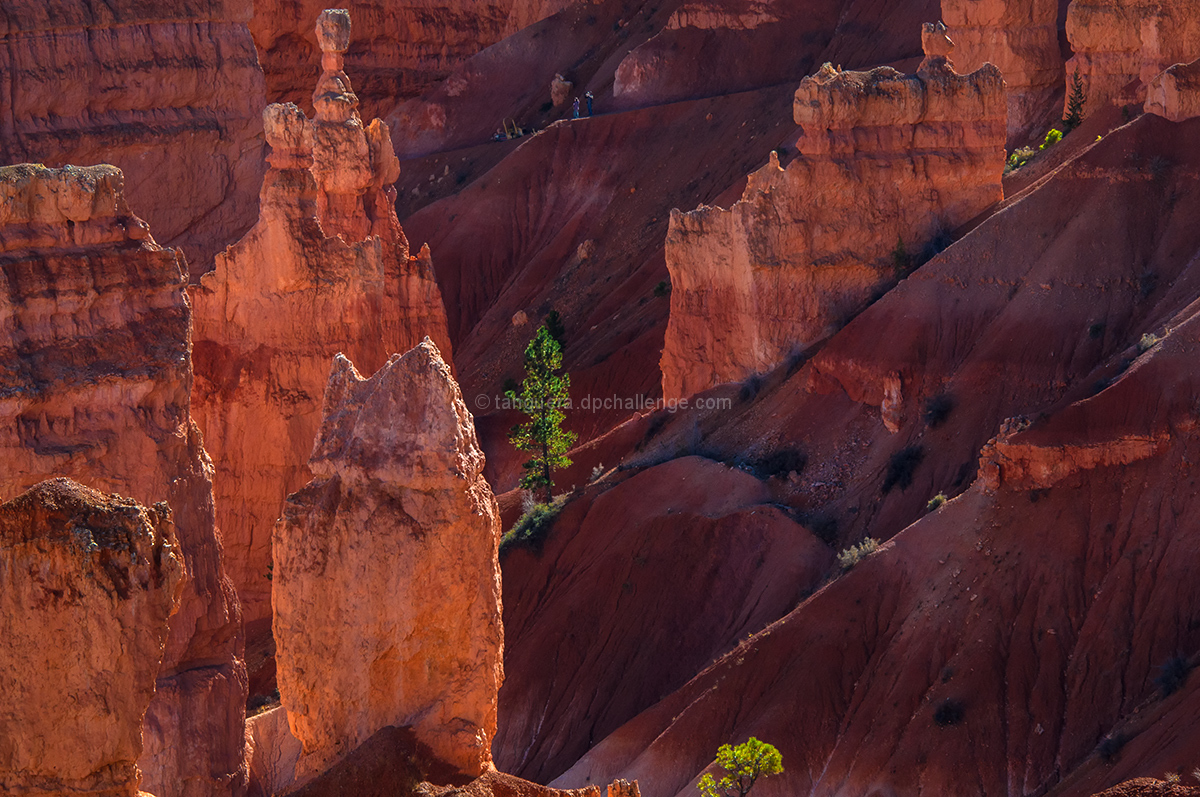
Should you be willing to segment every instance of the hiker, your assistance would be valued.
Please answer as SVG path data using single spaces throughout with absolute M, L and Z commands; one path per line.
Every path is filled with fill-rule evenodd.
M 573 119 L 580 119 L 580 101 L 578 96 L 575 96 L 573 104 Z
M 590 118 L 593 114 L 593 105 L 594 97 L 592 92 L 588 91 L 585 95 L 586 102 L 587 108 L 587 114 Z

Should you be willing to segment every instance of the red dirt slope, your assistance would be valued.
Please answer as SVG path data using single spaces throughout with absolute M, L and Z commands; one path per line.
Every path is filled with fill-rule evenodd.
M 731 83 L 723 70 L 701 69 L 703 80 L 684 93 L 712 97 L 612 114 L 614 74 L 627 52 L 667 28 L 678 3 L 603 2 L 577 5 L 468 59 L 436 90 L 400 105 L 391 116 L 398 152 L 414 156 L 403 164 L 398 211 L 413 242 L 429 241 L 450 318 L 457 369 L 490 455 L 488 477 L 500 491 L 515 485 L 516 462 L 502 438 L 512 419 L 504 415 L 488 418 L 505 379 L 520 377 L 522 348 L 547 311 L 557 309 L 567 326 L 565 363 L 573 378 L 572 394 L 628 398 L 660 395 L 658 361 L 668 302 L 653 291 L 667 276 L 662 251 L 669 211 L 736 196 L 747 172 L 765 163 L 769 152 L 796 134 L 790 111 L 795 79 L 822 57 L 854 56 L 867 65 L 919 52 L 919 22 L 934 12 L 924 0 L 896 6 L 871 0 L 822 1 L 822 15 L 787 13 L 772 29 L 789 36 L 788 48 L 758 49 L 755 76 Z M 592 90 L 598 117 L 553 125 L 520 143 L 485 143 L 505 118 L 527 127 L 543 127 L 571 111 L 549 108 L 549 82 L 557 71 L 574 81 L 576 93 Z M 703 56 L 707 63 L 735 62 L 734 54 L 757 46 L 753 31 L 725 29 L 704 34 L 714 40 Z M 576 413 L 570 423 L 586 442 L 631 415 L 623 409 Z M 738 94 L 725 92 L 745 86 L 770 86 Z M 527 326 L 512 325 L 518 311 L 530 320 Z
M 647 796 L 686 793 L 720 743 L 754 734 L 780 746 L 789 773 L 759 786 L 765 792 L 1026 793 L 1050 788 L 1089 757 L 1103 736 L 1150 708 L 1159 664 L 1200 647 L 1200 625 L 1188 622 L 1200 602 L 1192 527 L 1194 409 L 1200 378 L 1191 368 L 1200 326 L 1190 306 L 1200 293 L 1200 233 L 1191 222 L 1200 211 L 1200 157 L 1192 147 L 1200 122 L 1174 124 L 1146 116 L 1104 138 L 1014 205 L 993 217 L 862 314 L 794 373 L 773 375 L 755 403 L 736 403 L 734 412 L 676 418 L 656 439 L 662 457 L 687 448 L 689 436 L 714 453 L 752 458 L 789 445 L 804 449 L 812 463 L 792 488 L 775 479 L 771 487 L 816 525 L 836 521 L 843 544 L 867 534 L 886 539 L 922 513 L 926 500 L 939 490 L 954 495 L 973 477 L 979 449 L 1008 416 L 1029 416 L 1007 430 L 1029 426 L 989 457 L 1002 464 L 960 498 L 909 528 L 889 547 L 806 602 L 788 618 L 604 740 L 555 784 L 578 785 L 638 776 Z M 1145 774 L 1200 752 L 1177 746 L 1138 747 L 1136 738 L 1125 749 Z M 880 491 L 893 453 L 918 444 L 924 453 L 910 486 Z M 940 728 L 931 717 L 948 700 L 962 701 L 963 721 Z M 946 393 L 953 399 L 949 413 L 931 429 L 926 399 Z M 885 398 L 903 421 L 897 435 L 886 434 L 878 415 Z M 1138 356 L 1142 334 L 1170 331 L 1166 341 Z M 1091 794 L 1115 780 L 1102 778 L 1068 794 Z M 563 594 L 562 603 L 588 600 L 582 592 Z M 1175 720 L 1184 731 L 1193 727 L 1186 713 Z M 884 389 L 895 378 L 900 398 Z
M 540 781 L 555 777 L 577 760 L 591 745 L 676 688 L 746 636 L 788 612 L 820 583 L 833 553 L 769 501 L 769 490 L 753 476 L 700 457 L 687 457 L 643 471 L 616 486 L 596 484 L 564 511 L 540 556 L 522 548 L 508 552 L 503 562 L 507 677 L 499 695 L 502 721 L 493 752 L 499 769 Z

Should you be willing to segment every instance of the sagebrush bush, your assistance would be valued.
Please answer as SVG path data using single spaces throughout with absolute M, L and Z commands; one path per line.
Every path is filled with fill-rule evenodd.
M 1189 661 L 1183 656 L 1176 655 L 1170 658 L 1160 666 L 1158 675 L 1155 680 L 1155 684 L 1163 697 L 1167 697 L 1178 691 L 1186 681 L 1191 668 Z
M 502 555 L 513 548 L 524 547 L 539 555 L 558 515 L 567 501 L 568 495 L 564 494 L 554 497 L 550 503 L 539 503 L 532 499 L 532 493 L 526 493 L 522 503 L 523 513 L 510 531 L 502 536 L 499 548 Z
M 790 473 L 794 472 L 798 474 L 804 471 L 807 464 L 807 454 L 800 450 L 792 448 L 785 448 L 765 456 L 753 463 L 752 468 L 755 474 L 761 478 L 769 478 L 773 476 L 786 476 Z
M 878 550 L 880 543 L 876 538 L 867 538 L 861 542 L 846 549 L 839 553 L 837 561 L 840 568 L 844 571 L 850 570 L 861 561 Z
M 882 487 L 883 494 L 887 494 L 895 487 L 899 487 L 903 491 L 911 486 L 916 468 L 920 465 L 924 457 L 924 448 L 919 445 L 908 446 L 892 455 L 889 462 Z
M 1153 333 L 1145 333 L 1140 339 L 1137 346 L 1139 352 L 1144 353 L 1158 344 L 1162 340 L 1159 336 Z
M 1110 735 L 1101 740 L 1096 749 L 1097 753 L 1104 762 L 1110 764 L 1114 762 L 1122 749 L 1128 741 L 1128 737 L 1123 733 L 1118 732 Z
M 954 397 L 947 393 L 942 393 L 929 397 L 924 404 L 923 419 L 929 428 L 937 428 L 945 422 L 955 407 Z
M 929 512 L 934 512 L 946 503 L 948 499 L 944 493 L 939 493 L 927 502 L 926 511 Z
M 948 698 L 940 703 L 934 713 L 933 718 L 936 724 L 940 727 L 950 727 L 958 724 L 964 719 L 965 713 L 965 707 L 962 702 L 954 698 Z
M 756 398 L 763 386 L 764 380 L 762 376 L 757 374 L 753 374 L 744 380 L 739 391 L 739 399 L 743 402 L 748 402 Z

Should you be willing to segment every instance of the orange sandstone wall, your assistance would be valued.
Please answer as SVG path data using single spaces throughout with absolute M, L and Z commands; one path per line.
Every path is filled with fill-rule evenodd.
M 217 251 L 245 231 L 255 220 L 255 192 L 263 171 L 259 111 L 264 102 L 264 81 L 248 26 L 252 5 L 248 0 L 188 0 L 153 4 L 132 0 L 92 3 L 81 0 L 14 0 L 0 9 L 0 73 L 5 76 L 0 92 L 0 163 L 41 162 L 52 166 L 110 163 L 124 169 L 128 202 L 151 224 L 160 241 L 183 248 L 190 263 L 206 268 Z
M 50 476 L 67 476 L 93 488 L 132 497 L 146 506 L 165 500 L 171 505 L 188 574 L 180 609 L 172 620 L 155 694 L 145 718 L 144 748 L 139 763 L 144 775 L 143 788 L 161 797 L 240 794 L 245 788 L 244 713 L 247 685 L 242 655 L 241 616 L 235 593 L 224 572 L 220 542 L 214 527 L 211 465 L 189 411 L 193 376 L 190 340 L 191 313 L 186 294 L 188 275 L 180 252 L 157 246 L 146 224 L 129 211 L 122 192 L 122 173 L 112 166 L 54 170 L 24 164 L 0 169 L 0 344 L 0 493 L 8 497 Z
M 218 256 L 216 269 L 191 290 L 196 309 L 196 414 L 217 467 L 216 496 L 219 523 L 229 554 L 229 566 L 250 623 L 270 617 L 271 530 L 286 496 L 311 479 L 306 465 L 320 420 L 321 400 L 332 356 L 341 351 L 369 370 L 380 368 L 391 354 L 408 349 L 427 334 L 449 353 L 445 314 L 427 249 L 414 258 L 394 212 L 395 192 L 391 185 L 400 171 L 385 125 L 377 120 L 364 127 L 341 60 L 349 42 L 349 17 L 330 16 L 323 34 L 326 67 L 313 98 L 319 114 L 312 122 L 294 105 L 270 105 L 263 114 L 267 138 L 273 150 L 262 188 L 259 221 L 243 239 Z
M 1072 0 L 1065 25 L 1075 55 L 1067 64 L 1068 90 L 1073 72 L 1078 71 L 1086 89 L 1087 109 L 1096 110 L 1108 104 L 1140 103 L 1144 98 L 1144 87 L 1127 96 L 1122 92 L 1126 85 L 1136 80 L 1145 85 L 1165 68 L 1179 62 L 1190 62 L 1200 56 L 1200 6 L 1190 0 L 1165 0 L 1161 2 L 1145 2 L 1141 0 Z
M 572 0 L 405 0 L 399 3 L 382 0 L 359 0 L 345 4 L 360 31 L 346 57 L 363 99 L 363 112 L 367 117 L 382 116 L 399 100 L 418 96 L 449 75 L 454 66 L 510 34 L 570 5 Z M 329 5 L 328 0 L 302 0 L 298 2 L 267 0 L 256 3 L 250 27 L 266 74 L 268 96 L 272 101 L 296 103 L 307 109 L 309 88 L 319 73 L 316 64 L 320 51 L 312 29 L 319 14 Z
M 930 54 L 915 75 L 904 75 L 886 66 L 867 72 L 841 72 L 828 64 L 801 84 L 795 95 L 794 116 L 803 131 L 799 156 L 782 169 L 774 153 L 769 164 L 750 176 L 743 198 L 728 210 L 708 206 L 689 213 L 672 212 L 665 257 L 672 279 L 671 311 L 661 363 L 665 398 L 682 397 L 771 368 L 794 352 L 827 336 L 893 281 L 898 242 L 915 258 L 937 236 L 946 234 L 1002 199 L 1006 106 L 1003 81 L 998 69 L 986 66 L 968 76 L 957 75 L 943 56 L 950 46 L 943 33 L 929 28 L 926 47 Z
M 1047 101 L 1061 88 L 1064 75 L 1064 65 L 1058 38 L 1058 16 L 1059 0 L 942 0 L 942 17 L 956 46 L 953 58 L 957 70 L 963 73 L 975 71 L 990 62 L 1000 69 L 1008 89 L 1008 126 L 1010 143 L 1023 141 L 1040 121 Z

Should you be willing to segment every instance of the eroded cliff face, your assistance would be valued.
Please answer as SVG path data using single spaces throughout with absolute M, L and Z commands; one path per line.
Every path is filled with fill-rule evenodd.
M 1176 122 L 1181 122 L 1200 115 L 1200 59 L 1189 64 L 1177 64 L 1167 69 L 1152 79 L 1147 89 L 1147 96 L 1144 106 L 1145 112 L 1154 114 Z
M 1189 666 L 1200 643 L 1200 631 L 1181 621 L 1198 606 L 1195 517 L 1197 282 L 1200 246 L 1195 138 L 1200 120 L 1174 123 L 1146 114 L 1091 144 L 1028 194 L 992 216 L 865 311 L 793 373 L 777 370 L 743 411 L 669 419 L 664 435 L 698 421 L 712 456 L 744 455 L 748 440 L 802 446 L 810 464 L 780 501 L 804 517 L 836 520 L 837 548 L 871 535 L 891 542 L 764 631 L 596 745 L 554 785 L 567 786 L 638 776 L 645 793 L 688 795 L 724 738 L 777 739 L 787 765 L 775 788 L 790 794 L 879 794 L 1046 793 L 1083 796 L 1147 772 L 1188 771 L 1200 750 L 1200 681 L 1193 674 L 1169 697 L 1158 683 L 1177 655 Z M 924 452 L 904 481 L 886 486 L 893 457 L 907 450 Z M 941 491 L 952 499 L 930 514 L 925 503 Z M 548 703 L 548 724 L 570 707 Z M 955 399 L 931 414 L 930 398 Z M 885 411 L 901 432 L 886 432 Z M 510 663 L 512 681 L 527 677 Z
M 302 779 L 320 773 L 386 726 L 409 726 L 436 757 L 466 775 L 477 776 L 490 766 L 502 665 L 498 507 L 482 473 L 484 462 L 471 418 L 449 368 L 428 338 L 407 354 L 395 356 L 369 380 L 360 376 L 346 357 L 336 357 L 325 396 L 324 417 L 309 464 L 315 480 L 289 498 L 275 533 L 274 622 L 280 692 L 293 731 L 305 748 L 297 771 Z
M 405 351 L 427 334 L 449 351 L 445 312 L 426 248 L 414 258 L 394 212 L 395 193 L 391 185 L 400 171 L 385 125 L 377 119 L 364 127 L 341 59 L 349 40 L 349 17 L 344 12 L 321 17 L 325 67 L 313 98 L 319 114 L 312 122 L 294 105 L 270 105 L 263 114 L 272 165 L 262 185 L 260 220 L 246 237 L 217 257 L 217 268 L 191 290 L 196 307 L 195 357 L 198 379 L 194 407 L 218 470 L 216 502 L 230 565 L 249 623 L 270 617 L 270 533 L 285 497 L 311 478 L 306 465 L 320 420 L 320 404 L 331 356 L 341 351 L 368 369 L 379 369 L 393 352 Z
M 264 102 L 264 82 L 248 26 L 252 4 L 243 0 L 210 0 L 149 4 L 136 0 L 90 3 L 83 0 L 15 1 L 0 8 L 0 72 L 7 76 L 0 97 L 0 163 L 35 161 L 50 165 L 110 163 L 124 169 L 128 201 L 150 222 L 161 241 L 183 247 L 190 261 L 204 269 L 217 251 L 253 224 L 256 202 L 253 188 L 262 176 L 259 110 Z
M 1059 0 L 942 0 L 942 17 L 956 46 L 953 58 L 956 69 L 964 74 L 980 68 L 990 62 L 1000 69 L 1008 89 L 1008 127 L 1010 143 L 1023 142 L 1042 119 L 1047 101 L 1063 86 L 1064 68 L 1058 37 L 1058 16 Z
M 672 212 L 665 259 L 672 278 L 671 309 L 661 363 L 665 398 L 679 398 L 774 367 L 790 354 L 830 334 L 895 279 L 896 271 L 915 261 L 930 244 L 1002 199 L 1006 105 L 1003 78 L 993 65 L 964 76 L 956 74 L 945 56 L 951 46 L 943 32 L 930 26 L 926 33 L 926 59 L 916 74 L 907 76 L 885 66 L 868 72 L 842 72 L 829 65 L 802 83 L 795 96 L 794 119 L 803 128 L 798 157 L 782 169 L 774 152 L 768 165 L 751 175 L 742 199 L 728 210 L 708 206 L 689 213 Z
M 142 751 L 142 722 L 151 699 L 168 632 L 168 617 L 178 609 L 183 587 L 184 564 L 168 506 L 162 502 L 150 510 L 129 499 L 105 495 L 65 479 L 45 481 L 0 507 L 0 634 L 5 642 L 0 652 L 0 790 L 14 797 L 78 794 L 135 797 L 140 779 L 136 762 Z
M 1066 65 L 1069 91 L 1074 73 L 1078 71 L 1086 92 L 1088 112 L 1110 104 L 1141 103 L 1145 98 L 1145 86 L 1164 69 L 1174 64 L 1191 62 L 1200 56 L 1200 7 L 1189 0 L 1073 0 L 1068 10 L 1066 31 L 1075 55 Z M 1125 86 L 1136 80 L 1141 82 L 1128 94 Z
M 398 3 L 370 0 L 353 4 L 352 10 L 360 32 L 347 57 L 362 96 L 364 116 L 383 116 L 397 101 L 417 96 L 448 76 L 457 64 L 516 31 L 561 10 L 574 0 L 408 0 Z M 261 57 L 270 100 L 306 105 L 309 89 L 318 72 L 314 65 L 320 51 L 313 30 L 316 19 L 327 6 L 327 0 L 303 0 L 296 2 L 269 0 L 256 3 L 250 28 Z
M 0 169 L 0 424 L 0 493 L 11 495 L 51 476 L 67 476 L 93 488 L 129 496 L 148 506 L 166 500 L 172 508 L 188 576 L 180 609 L 173 619 L 155 695 L 146 714 L 141 766 L 144 788 L 160 797 L 239 794 L 244 786 L 243 735 L 246 680 L 242 658 L 241 617 L 233 587 L 225 576 L 213 517 L 211 465 L 189 411 L 192 378 L 186 269 L 179 251 L 158 247 L 145 224 L 128 210 L 122 191 L 122 173 L 112 166 L 54 169 L 24 164 Z

